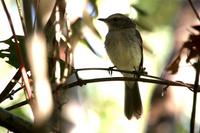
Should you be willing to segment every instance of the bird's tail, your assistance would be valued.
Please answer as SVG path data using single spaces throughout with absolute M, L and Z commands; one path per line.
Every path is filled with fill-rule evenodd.
M 142 105 L 139 89 L 138 83 L 136 82 L 134 82 L 126 81 L 125 86 L 125 99 L 124 108 L 124 112 L 127 118 L 130 119 L 131 119 L 133 115 L 134 116 L 138 119 L 139 119 L 142 113 Z

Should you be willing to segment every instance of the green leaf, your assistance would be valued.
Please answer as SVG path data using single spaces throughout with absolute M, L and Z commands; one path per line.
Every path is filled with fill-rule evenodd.
M 20 65 L 19 62 L 16 52 L 16 48 L 15 44 L 16 45 L 14 41 L 14 37 L 13 36 L 5 40 L 1 41 L 0 42 L 0 43 L 4 43 L 8 45 L 9 45 L 9 47 L 4 49 L 1 49 L 0 52 L 0 58 L 8 58 L 8 60 L 6 62 L 16 68 L 19 68 Z M 25 64 L 27 64 L 26 62 L 25 45 L 24 36 L 20 36 L 18 35 L 16 36 L 20 47 L 20 52 L 25 61 Z
M 133 7 L 139 14 L 143 16 L 147 16 L 148 14 L 148 13 L 136 5 L 131 5 L 131 7 Z

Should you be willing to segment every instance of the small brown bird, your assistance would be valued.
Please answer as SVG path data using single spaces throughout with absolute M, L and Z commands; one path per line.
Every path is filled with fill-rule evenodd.
M 98 19 L 104 22 L 108 25 L 109 31 L 106 36 L 105 45 L 106 50 L 112 62 L 117 68 L 121 70 L 136 71 L 140 71 L 142 67 L 143 63 L 143 54 L 142 39 L 140 35 L 140 34 L 136 28 L 136 26 L 135 22 L 126 16 L 122 14 L 117 13 L 112 15 L 107 18 L 103 19 Z M 124 111 L 127 118 L 131 119 L 134 115 L 137 119 L 141 117 L 142 111 L 142 104 L 139 89 L 138 83 L 135 81 L 126 81 L 125 84 L 125 96 Z M 126 73 L 122 73 L 124 77 L 136 77 L 140 75 L 126 74 L 128 73 Z

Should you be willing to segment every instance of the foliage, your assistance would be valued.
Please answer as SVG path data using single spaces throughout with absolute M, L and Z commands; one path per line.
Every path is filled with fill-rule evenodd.
M 45 6 L 37 0 L 25 2 L 32 5 L 35 10 L 31 19 L 26 17 L 31 15 L 30 8 L 26 13 L 26 4 L 18 6 L 19 13 L 22 14 L 20 9 L 23 8 L 25 16 L 21 16 L 21 22 L 23 26 L 25 35 L 21 36 L 14 33 L 11 37 L 5 40 L 1 40 L 0 43 L 4 43 L 8 45 L 8 48 L 0 50 L 0 58 L 8 58 L 7 63 L 18 69 L 19 69 L 17 78 L 10 80 L 7 86 L 0 95 L 0 100 L 2 103 L 6 99 L 11 97 L 19 91 L 14 91 L 14 87 L 18 82 L 22 75 L 23 81 L 20 87 L 28 89 L 25 91 L 25 102 L 29 104 L 32 108 L 33 113 L 37 119 L 37 112 L 32 107 L 36 107 L 31 100 L 37 98 L 36 94 L 37 90 L 35 89 L 36 85 L 35 75 L 33 67 L 31 65 L 32 62 L 28 56 L 32 56 L 26 41 L 32 37 L 32 33 L 35 33 L 42 38 L 44 33 L 45 43 L 47 43 L 47 47 L 46 51 L 48 51 L 47 60 L 43 65 L 48 64 L 48 76 L 47 78 L 50 85 L 55 106 L 53 114 L 57 118 L 48 119 L 52 124 L 49 130 L 57 132 L 61 132 L 61 127 L 57 127 L 60 125 L 59 121 L 62 121 L 61 110 L 66 103 L 61 97 L 69 95 L 67 91 L 70 90 L 68 87 L 80 86 L 95 82 L 106 81 L 111 81 L 136 80 L 144 82 L 161 84 L 166 85 L 165 89 L 171 85 L 188 87 L 191 91 L 195 91 L 195 86 L 198 87 L 198 83 L 194 84 L 175 82 L 161 78 L 149 75 L 146 73 L 140 73 L 145 78 L 128 78 L 124 77 L 110 78 L 82 79 L 79 77 L 78 70 L 73 66 L 74 60 L 73 56 L 76 46 L 81 44 L 85 46 L 96 56 L 101 59 L 103 59 L 103 57 L 94 46 L 90 40 L 86 36 L 84 32 L 85 27 L 89 28 L 92 35 L 98 38 L 97 39 L 102 40 L 101 34 L 98 29 L 95 20 L 100 13 L 99 9 L 100 5 L 98 5 L 99 1 L 93 0 L 86 1 L 83 5 L 83 9 L 80 16 L 76 16 L 74 20 L 68 20 L 67 16 L 69 15 L 62 6 L 66 4 L 63 0 L 57 0 L 53 9 L 48 12 L 52 12 L 47 22 L 43 23 L 44 14 L 40 8 L 41 7 Z M 154 0 L 148 1 L 144 0 L 140 0 L 138 4 L 130 4 L 130 8 L 136 10 L 138 17 L 136 22 L 142 32 L 150 33 L 154 31 L 154 29 L 171 25 L 174 21 L 173 14 L 179 9 L 180 1 L 176 0 L 175 1 L 169 0 L 170 1 Z M 87 90 L 85 98 L 94 102 L 91 107 L 95 113 L 96 113 L 101 117 L 100 122 L 101 128 L 97 131 L 102 132 L 106 132 L 110 131 L 108 128 L 117 125 L 117 119 L 113 117 L 120 115 L 112 109 L 115 108 L 119 108 L 113 100 L 103 99 L 103 95 L 97 93 L 93 87 L 92 93 Z M 199 33 L 197 34 L 191 34 L 188 39 L 183 45 L 178 55 L 168 68 L 172 73 L 176 73 L 178 70 L 183 48 L 188 50 L 187 63 L 196 58 L 199 57 L 200 50 L 199 45 Z M 26 76 L 29 69 L 32 75 L 27 77 L 27 82 L 25 83 L 26 79 L 22 73 L 24 65 L 26 69 L 25 74 Z M 152 54 L 153 53 L 151 49 L 148 45 L 150 43 L 145 43 L 144 50 Z M 123 72 L 113 69 L 105 69 L 100 68 L 97 70 L 116 72 L 114 71 Z M 69 97 L 77 98 L 77 97 L 74 91 Z M 192 27 L 199 32 L 199 25 L 197 25 Z M 60 19 L 56 21 L 56 15 L 60 14 Z M 16 109 L 25 104 L 17 104 Z M 32 93 L 29 98 L 28 90 Z M 29 119 L 24 123 L 30 124 Z M 42 73 L 36 72 L 40 76 L 42 77 Z M 179 126 L 177 130 L 181 130 L 181 126 L 177 124 Z M 27 86 L 27 85 L 32 87 L 30 91 Z M 122 130 L 120 127 L 114 130 Z M 60 26 L 58 31 L 57 23 Z M 57 12 L 57 8 L 62 9 Z M 19 49 L 15 46 L 19 44 Z M 33 18 L 34 23 L 30 22 Z M 36 127 L 37 131 L 41 128 Z M 134 74 L 134 72 L 126 72 L 129 73 Z M 95 103 L 101 103 L 97 106 Z M 19 51 L 21 55 L 19 55 L 17 51 Z M 42 127 L 42 131 L 46 129 Z M 38 53 L 39 56 L 42 53 Z M 86 58 L 81 60 L 87 60 Z M 46 126 L 45 124 L 41 126 Z

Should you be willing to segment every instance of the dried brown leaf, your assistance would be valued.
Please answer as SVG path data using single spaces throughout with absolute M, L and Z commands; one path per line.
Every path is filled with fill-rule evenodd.
M 171 74 L 174 74 L 178 72 L 179 64 L 180 60 L 181 60 L 180 56 L 180 52 L 179 54 L 175 60 L 169 65 L 168 64 L 167 71 L 171 72 Z

